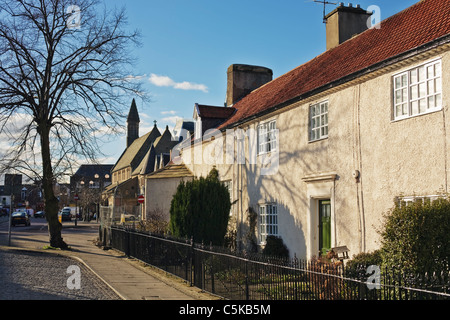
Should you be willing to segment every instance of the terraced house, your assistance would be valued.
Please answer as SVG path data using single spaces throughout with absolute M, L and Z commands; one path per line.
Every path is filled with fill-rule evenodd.
M 327 51 L 274 80 L 270 69 L 244 65 L 232 65 L 228 70 L 227 102 L 225 107 L 195 105 L 194 119 L 203 125 L 191 145 L 185 145 L 180 154 L 184 164 L 194 176 L 205 176 L 214 165 L 219 170 L 220 178 L 229 186 L 233 203 L 231 224 L 236 228 L 239 247 L 249 247 L 252 235 L 258 246 L 264 246 L 268 234 L 281 237 L 293 256 L 309 258 L 332 247 L 347 246 L 351 255 L 379 248 L 377 228 L 381 226 L 382 214 L 393 206 L 395 198 L 409 201 L 415 198 L 435 197 L 441 192 L 448 192 L 450 129 L 450 0 L 423 0 L 369 29 L 366 24 L 371 15 L 361 8 L 341 5 L 327 15 Z M 250 212 L 256 212 L 257 224 L 255 231 L 249 228 Z

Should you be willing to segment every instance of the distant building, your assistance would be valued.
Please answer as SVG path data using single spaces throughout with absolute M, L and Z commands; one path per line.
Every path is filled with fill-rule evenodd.
M 78 213 L 80 213 L 82 217 L 86 219 L 90 216 L 92 217 L 97 212 L 100 205 L 105 204 L 105 201 L 102 197 L 103 189 L 110 185 L 112 180 L 111 175 L 112 164 L 86 164 L 81 166 L 70 179 L 70 191 L 62 185 L 59 186 L 60 188 L 59 198 L 60 202 L 60 208 L 68 206 L 78 207 L 79 209 Z M 78 200 L 74 199 L 76 194 L 78 196 Z
M 127 144 L 125 150 L 111 170 L 112 179 L 111 185 L 105 188 L 103 196 L 108 199 L 109 206 L 122 207 L 129 212 L 134 211 L 138 208 L 137 196 L 146 194 L 145 185 L 145 176 L 163 168 L 170 162 L 172 149 L 183 139 L 183 134 L 190 135 L 193 131 L 193 121 L 181 121 L 177 123 L 176 128 L 178 136 L 174 137 L 167 126 L 162 134 L 155 123 L 151 131 L 140 137 L 139 136 L 139 115 L 136 106 L 135 100 L 133 99 L 127 119 Z M 141 212 L 141 216 L 145 216 L 145 212 Z
M 21 174 L 5 174 L 4 181 L 4 185 L 0 186 L 0 206 L 9 207 L 12 203 L 14 208 L 21 207 L 27 207 L 31 208 L 35 210 L 43 210 L 43 195 L 38 183 L 33 183 L 23 184 L 23 178 Z
M 110 164 L 84 164 L 86 165 L 81 165 L 74 175 L 70 177 L 70 188 L 73 194 L 85 188 L 102 190 L 106 187 L 110 185 L 112 180 L 111 175 L 111 171 L 114 165 Z

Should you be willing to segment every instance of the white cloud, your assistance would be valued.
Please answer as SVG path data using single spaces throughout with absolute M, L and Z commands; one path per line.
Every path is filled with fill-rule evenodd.
M 206 93 L 208 92 L 208 87 L 202 84 L 197 84 L 184 81 L 185 82 L 177 83 L 176 83 L 174 87 L 175 89 L 190 90 L 195 90 L 202 91 Z
M 185 81 L 181 82 L 175 82 L 174 80 L 167 76 L 163 76 L 154 74 L 151 74 L 149 78 L 149 82 L 157 86 L 162 87 L 172 87 L 176 89 L 187 90 L 195 90 L 202 91 L 206 93 L 208 92 L 208 88 L 206 85 L 189 82 Z
M 182 117 L 177 116 L 174 116 L 170 117 L 166 117 L 160 120 L 163 122 L 166 122 L 176 124 L 179 119 L 182 119 Z
M 160 76 L 155 74 L 151 74 L 149 81 L 153 84 L 160 87 L 174 86 L 177 84 L 172 79 L 166 76 Z
M 129 81 L 137 80 L 141 80 L 145 78 L 146 77 L 148 76 L 146 75 L 136 75 L 138 76 L 133 75 L 129 75 L 125 77 L 124 80 Z
M 161 114 L 164 115 L 175 115 L 177 112 L 173 110 L 169 110 L 171 111 L 162 111 Z

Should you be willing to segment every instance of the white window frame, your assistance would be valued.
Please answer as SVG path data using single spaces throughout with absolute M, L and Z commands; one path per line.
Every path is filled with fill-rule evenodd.
M 276 120 L 266 122 L 262 123 L 257 127 L 258 139 L 258 155 L 269 153 L 276 150 L 277 146 L 277 133 Z
M 393 75 L 392 79 L 393 105 L 392 117 L 394 121 L 401 120 L 434 112 L 442 110 L 442 62 L 440 57 Z
M 442 195 L 427 195 L 425 196 L 406 196 L 398 197 L 398 204 L 406 203 L 405 204 L 406 206 L 410 205 L 418 201 L 420 201 L 424 204 L 425 200 L 434 201 L 441 198 L 442 198 L 446 197 Z
M 266 204 L 260 204 L 258 214 L 258 238 L 259 244 L 263 245 L 266 244 L 267 236 L 273 235 L 274 236 L 278 236 L 278 209 L 276 203 L 268 203 Z
M 316 103 L 309 106 L 309 134 L 308 134 L 310 142 L 316 141 L 328 138 L 328 114 L 329 104 L 328 100 Z

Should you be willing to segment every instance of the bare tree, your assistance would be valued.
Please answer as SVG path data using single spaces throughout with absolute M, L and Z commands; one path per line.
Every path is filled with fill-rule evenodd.
M 130 56 L 130 48 L 140 43 L 138 31 L 129 31 L 124 9 L 109 10 L 96 0 L 0 0 L 0 133 L 9 136 L 11 147 L 3 159 L 3 166 L 19 168 L 25 171 L 32 170 L 34 175 L 39 175 L 42 181 L 51 247 L 68 248 L 61 235 L 62 227 L 58 220 L 58 201 L 52 189 L 58 170 L 65 171 L 74 159 L 82 157 L 92 160 L 98 155 L 97 136 L 102 132 L 114 133 L 119 128 L 125 112 L 127 93 L 141 94 L 138 82 L 132 81 L 129 70 L 133 62 Z

